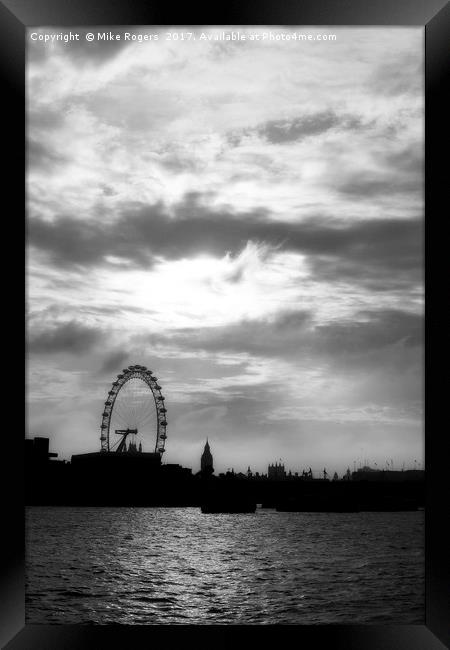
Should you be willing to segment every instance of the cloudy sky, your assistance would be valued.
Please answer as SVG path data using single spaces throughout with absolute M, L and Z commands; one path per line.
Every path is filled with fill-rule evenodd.
M 423 461 L 423 28 L 270 28 L 274 33 L 335 33 L 337 41 L 242 41 L 200 40 L 201 31 L 214 37 L 223 28 L 182 28 L 197 35 L 196 41 L 165 41 L 166 30 L 140 27 L 126 31 L 160 35 L 156 42 L 86 42 L 83 30 L 78 43 L 28 41 L 27 77 L 28 135 L 27 204 L 28 209 L 28 435 L 49 435 L 52 449 L 68 460 L 72 454 L 98 450 L 102 407 L 112 379 L 124 366 L 137 363 L 150 367 L 160 379 L 169 412 L 165 460 L 197 469 L 204 440 L 208 435 L 217 469 L 266 471 L 268 463 L 282 459 L 289 470 L 342 471 L 361 462 L 410 467 Z M 239 28 L 240 33 L 254 34 L 267 28 Z M 60 33 L 41 28 L 39 34 Z

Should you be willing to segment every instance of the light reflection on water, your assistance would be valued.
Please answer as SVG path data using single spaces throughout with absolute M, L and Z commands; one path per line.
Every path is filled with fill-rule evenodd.
M 26 623 L 167 624 L 326 624 L 331 623 L 424 624 L 424 512 L 376 513 L 285 513 L 259 509 L 255 514 L 203 514 L 195 508 L 69 508 L 35 507 L 26 510 Z

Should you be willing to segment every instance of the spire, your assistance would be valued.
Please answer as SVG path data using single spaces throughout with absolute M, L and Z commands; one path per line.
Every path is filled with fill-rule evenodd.
M 201 471 L 206 472 L 211 474 L 214 472 L 213 465 L 213 458 L 210 449 L 208 437 L 201 458 Z

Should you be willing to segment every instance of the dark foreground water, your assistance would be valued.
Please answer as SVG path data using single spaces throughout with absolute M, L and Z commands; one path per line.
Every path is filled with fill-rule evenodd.
M 256 514 L 227 514 L 206 515 L 194 508 L 76 508 L 32 507 L 26 513 L 26 623 L 163 624 L 352 624 L 361 623 L 384 624 L 424 624 L 424 512 L 380 513 L 278 513 L 272 510 L 257 510 Z

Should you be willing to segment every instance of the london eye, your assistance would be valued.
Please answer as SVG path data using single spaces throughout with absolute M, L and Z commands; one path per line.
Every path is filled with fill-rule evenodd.
M 158 378 L 153 375 L 152 371 L 141 365 L 132 365 L 122 370 L 113 381 L 104 404 L 101 423 L 101 452 L 118 452 L 135 453 L 150 452 L 162 455 L 165 450 L 165 443 L 167 436 L 167 411 Z

